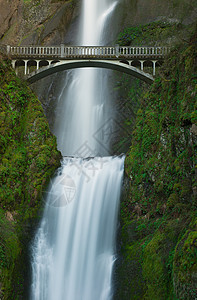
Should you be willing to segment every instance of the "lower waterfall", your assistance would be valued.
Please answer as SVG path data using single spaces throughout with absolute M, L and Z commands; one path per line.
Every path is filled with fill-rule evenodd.
M 114 244 L 121 186 L 123 174 L 124 157 L 98 157 L 89 159 L 65 158 L 57 175 L 51 183 L 47 192 L 47 197 L 45 210 L 41 225 L 38 231 L 32 246 L 32 251 L 33 261 L 32 265 L 33 271 L 33 282 L 31 288 L 31 299 L 37 299 L 58 300 L 62 299 L 83 300 L 111 299 L 112 293 L 111 282 L 113 263 L 115 259 Z

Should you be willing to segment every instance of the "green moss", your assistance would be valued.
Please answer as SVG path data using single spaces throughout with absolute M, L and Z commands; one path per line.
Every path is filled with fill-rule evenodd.
M 29 233 L 24 230 L 26 222 L 35 217 L 41 205 L 41 198 L 42 192 L 53 173 L 60 164 L 60 160 L 61 156 L 56 147 L 56 139 L 51 133 L 40 102 L 27 85 L 18 78 L 16 76 L 10 65 L 10 61 L 0 59 L 0 104 L 1 125 L 0 134 L 0 155 L 1 153 L 0 166 L 1 181 L 0 196 L 1 200 L 0 207 L 0 230 L 7 234 L 2 235 L 0 247 L 0 253 L 2 264 L 0 264 L 0 279 L 2 286 L 4 299 L 16 299 L 23 294 L 24 284 L 24 274 L 26 266 L 20 262 L 25 259 L 25 245 L 28 246 Z M 8 213 L 13 216 L 14 220 L 7 222 L 4 216 Z
M 175 253 L 173 266 L 174 280 L 174 284 L 177 294 L 180 299 L 195 299 L 197 295 L 196 288 L 196 284 L 197 264 L 197 226 L 195 225 L 194 227 L 190 225 L 189 228 L 180 240 L 175 249 Z
M 153 22 L 145 25 L 141 25 L 134 27 L 125 28 L 122 32 L 120 32 L 116 41 L 119 45 L 124 46 L 135 45 L 142 46 L 146 46 L 153 43 L 157 43 L 157 44 L 164 41 L 164 40 L 168 40 L 176 35 L 182 30 L 183 30 L 183 25 L 176 23 L 173 24 L 171 23 L 160 21 L 156 21 L 158 22 Z
M 175 206 L 178 202 L 178 195 L 176 193 L 172 193 L 171 195 L 170 193 L 170 196 L 167 201 L 167 208 L 169 208 L 170 209 L 175 207 Z
M 1 269 L 0 276 L 0 280 L 3 284 L 3 291 L 5 291 L 4 295 L 5 294 L 12 288 L 10 279 L 14 274 L 14 269 L 16 261 L 21 252 L 21 247 L 16 230 L 16 225 L 14 221 L 8 221 L 5 216 L 4 213 L 5 213 L 1 208 L 0 210 L 0 233 L 1 231 L 0 238 L 0 271 Z M 11 216 L 10 212 L 7 216 Z
M 120 299 L 135 299 L 134 285 L 141 288 L 142 292 L 138 295 L 136 299 L 196 299 L 196 278 L 197 274 L 196 263 L 196 188 L 197 176 L 196 169 L 196 136 L 192 129 L 196 123 L 197 102 L 196 83 L 197 68 L 196 64 L 197 50 L 195 45 L 196 41 L 196 32 L 189 43 L 177 46 L 164 63 L 160 72 L 161 77 L 157 77 L 149 91 L 141 97 L 141 105 L 136 115 L 136 122 L 132 134 L 132 140 L 125 162 L 125 168 L 128 179 L 128 191 L 121 205 L 121 216 L 123 224 L 123 234 L 125 225 L 132 221 L 136 224 L 136 228 L 131 230 L 136 232 L 131 241 L 123 236 L 122 240 L 123 245 L 122 260 L 120 264 L 121 276 L 126 277 L 125 286 L 127 292 Z M 132 269 L 135 270 L 135 275 L 139 280 L 139 285 L 132 275 Z M 137 272 L 134 266 L 133 261 L 137 262 L 138 267 Z M 135 249 L 139 255 L 137 259 L 134 254 Z M 120 287 L 124 290 L 124 284 Z
M 141 246 L 142 243 L 140 239 L 139 234 L 137 230 L 137 225 L 136 221 L 132 221 L 128 222 L 125 222 L 124 226 L 122 226 L 121 235 L 123 239 L 120 256 L 121 258 L 118 264 L 118 283 L 116 287 L 116 291 L 114 297 L 115 300 L 124 299 L 142 299 L 144 292 L 145 285 L 144 280 L 142 274 L 142 268 L 141 264 L 142 260 L 142 254 L 143 250 Z M 123 261 L 123 256 L 125 258 Z
M 164 265 L 162 262 L 161 249 L 163 246 L 163 241 L 165 238 L 164 234 L 158 233 L 160 234 L 155 234 L 153 238 L 150 242 L 146 247 L 144 252 L 143 261 L 143 274 L 146 281 L 147 287 L 146 293 L 145 294 L 145 298 L 148 299 L 162 299 L 162 297 L 166 298 L 167 292 L 167 288 L 165 274 Z

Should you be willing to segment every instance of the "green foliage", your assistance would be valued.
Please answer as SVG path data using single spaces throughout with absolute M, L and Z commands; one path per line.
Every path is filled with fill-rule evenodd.
M 23 289 L 24 274 L 22 274 L 26 267 L 20 260 L 24 260 L 25 245 L 24 241 L 28 240 L 29 234 L 24 230 L 25 222 L 31 218 L 35 218 L 37 212 L 41 205 L 41 195 L 49 179 L 59 165 L 61 156 L 59 151 L 56 148 L 56 139 L 51 133 L 40 102 L 27 85 L 18 78 L 10 66 L 10 62 L 6 60 L 0 60 L 0 115 L 1 119 L 0 138 L 0 178 L 1 182 L 0 193 L 1 200 L 0 205 L 0 273 L 4 299 L 16 299 L 22 295 Z M 5 215 L 13 216 L 10 221 L 6 220 Z
M 48 170 L 52 173 L 58 165 L 57 161 L 60 156 L 56 149 L 56 142 L 54 136 L 51 135 L 48 124 L 45 118 L 41 105 L 28 87 L 17 78 L 11 71 L 7 72 L 7 66 L 1 63 L 1 71 L 4 71 L 4 79 L 1 84 L 0 94 L 2 123 L 1 130 L 1 152 L 2 158 L 0 167 L 2 187 L 0 191 L 1 199 L 1 207 L 13 210 L 18 209 L 22 203 L 27 203 L 27 209 L 30 202 L 32 207 L 37 207 L 36 203 L 37 195 L 40 195 L 42 189 L 47 182 Z
M 155 233 L 154 237 L 147 246 L 146 246 L 144 251 L 143 268 L 144 277 L 147 281 L 147 288 L 146 292 L 145 297 L 149 299 L 161 299 L 164 295 L 165 299 L 167 294 L 165 278 L 164 271 L 164 266 L 162 262 L 162 257 L 159 252 L 160 252 L 163 245 L 164 236 L 165 235 L 161 234 L 156 235 Z
M 176 197 L 171 191 L 175 191 L 180 202 L 184 203 L 185 205 L 190 203 L 192 195 L 192 175 L 194 174 L 193 167 L 195 163 L 195 144 L 191 142 L 190 130 L 196 106 L 196 94 L 190 92 L 195 90 L 193 83 L 183 69 L 179 76 L 176 86 L 173 79 L 174 77 L 173 71 L 169 80 L 157 81 L 150 92 L 143 101 L 137 116 L 136 127 L 133 133 L 133 142 L 129 153 L 126 160 L 126 170 L 132 180 L 132 189 L 137 201 L 141 202 L 144 211 L 150 211 L 147 205 L 150 195 L 154 204 L 159 195 L 163 198 L 163 203 L 166 204 L 168 198 L 168 208 L 172 207 L 172 197 Z M 184 51 L 179 64 L 186 65 L 187 60 L 195 57 L 194 49 L 190 47 L 191 50 L 189 58 L 185 56 L 185 51 L 188 53 L 188 49 Z M 171 57 L 172 62 L 168 62 L 169 65 L 174 65 L 174 56 Z M 182 108 L 184 102 L 184 111 Z
M 180 29 L 180 25 L 167 23 L 168 22 L 156 21 L 158 22 L 153 22 L 145 25 L 141 25 L 134 27 L 125 28 L 122 32 L 120 32 L 116 41 L 116 43 L 120 45 L 121 46 L 128 46 L 132 44 L 136 46 L 136 45 L 141 46 L 147 46 L 147 42 L 149 44 L 151 40 L 154 41 L 158 41 L 166 39 L 164 38 L 169 38 L 169 36 L 173 35 Z
M 146 286 L 145 299 L 176 299 L 173 289 L 173 284 L 171 280 L 171 276 L 173 267 L 174 252 L 174 248 L 178 239 L 181 224 L 180 220 L 176 219 L 177 220 L 165 220 L 165 222 L 161 222 L 159 228 L 155 230 L 150 240 L 150 242 L 145 245 L 143 253 L 143 260 L 142 267 L 144 279 L 146 280 Z M 173 225 L 173 230 L 171 229 Z
M 138 26 L 136 27 L 126 28 L 122 31 L 124 32 L 120 32 L 117 40 L 117 43 L 122 46 L 126 46 L 130 45 L 131 41 L 135 40 L 134 39 L 142 34 L 142 26 Z
M 15 223 L 13 222 L 9 222 L 6 218 L 2 209 L 0 209 L 0 271 L 1 269 L 0 276 L 0 281 L 4 283 L 3 288 L 4 290 L 8 290 L 11 289 L 10 283 L 10 276 L 11 276 L 15 275 L 13 273 L 16 260 L 21 251 L 20 245 L 15 227 Z
M 196 189 L 197 175 L 196 168 L 197 138 L 195 129 L 197 124 L 197 88 L 196 81 L 197 67 L 196 63 L 197 51 L 195 44 L 196 38 L 192 37 L 191 42 L 186 45 L 182 45 L 173 50 L 171 54 L 162 67 L 161 76 L 156 79 L 152 87 L 141 99 L 141 105 L 137 112 L 135 125 L 132 136 L 132 142 L 125 161 L 125 169 L 128 176 L 128 192 L 121 206 L 123 245 L 121 249 L 121 253 L 130 268 L 134 268 L 134 262 L 137 262 L 138 267 L 135 271 L 135 277 L 140 278 L 139 283 L 142 293 L 136 297 L 132 284 L 139 285 L 130 274 L 132 270 L 128 270 L 123 261 L 120 268 L 122 276 L 128 275 L 127 282 L 121 282 L 121 289 L 126 289 L 127 293 L 120 299 L 196 299 L 197 256 L 196 231 Z M 124 238 L 125 227 L 128 231 L 128 235 L 132 235 L 132 240 Z M 140 256 L 136 258 L 132 249 L 136 249 Z M 135 228 L 129 226 L 130 222 L 135 222 Z
M 195 281 L 197 270 L 197 218 L 193 227 L 190 223 L 189 228 L 180 240 L 175 249 L 174 264 L 173 273 L 174 271 L 174 281 L 175 289 L 179 289 L 177 288 L 180 287 L 180 291 L 178 291 L 179 295 L 184 295 L 185 298 L 194 299 L 197 297 L 196 286 L 196 279 Z

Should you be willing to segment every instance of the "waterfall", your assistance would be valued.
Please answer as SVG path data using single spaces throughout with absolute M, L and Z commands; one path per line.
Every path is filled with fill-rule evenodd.
M 31 246 L 32 260 L 32 280 L 30 298 L 36 300 L 107 300 L 112 298 L 113 291 L 112 286 L 112 274 L 115 257 L 115 237 L 124 162 L 124 157 L 109 157 L 111 126 L 112 112 L 110 98 L 107 87 L 108 72 L 95 69 L 81 69 L 76 71 L 69 71 L 67 74 L 69 86 L 63 86 L 58 101 L 54 131 L 57 137 L 58 146 L 64 156 L 61 166 L 56 173 L 44 195 L 46 203 L 43 216 L 41 222 Z M 100 45 L 107 41 L 106 28 L 109 24 L 117 2 L 110 0 L 83 0 L 82 15 L 79 33 L 80 38 L 79 45 Z

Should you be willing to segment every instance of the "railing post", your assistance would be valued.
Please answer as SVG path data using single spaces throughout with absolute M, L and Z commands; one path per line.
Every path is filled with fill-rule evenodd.
M 64 44 L 61 44 L 60 47 L 60 55 L 63 59 L 64 55 Z
M 119 44 L 116 44 L 115 47 L 115 55 L 118 59 L 119 55 L 119 48 L 120 50 Z
M 10 51 L 10 47 L 11 49 L 10 45 L 7 45 L 7 55 Z

